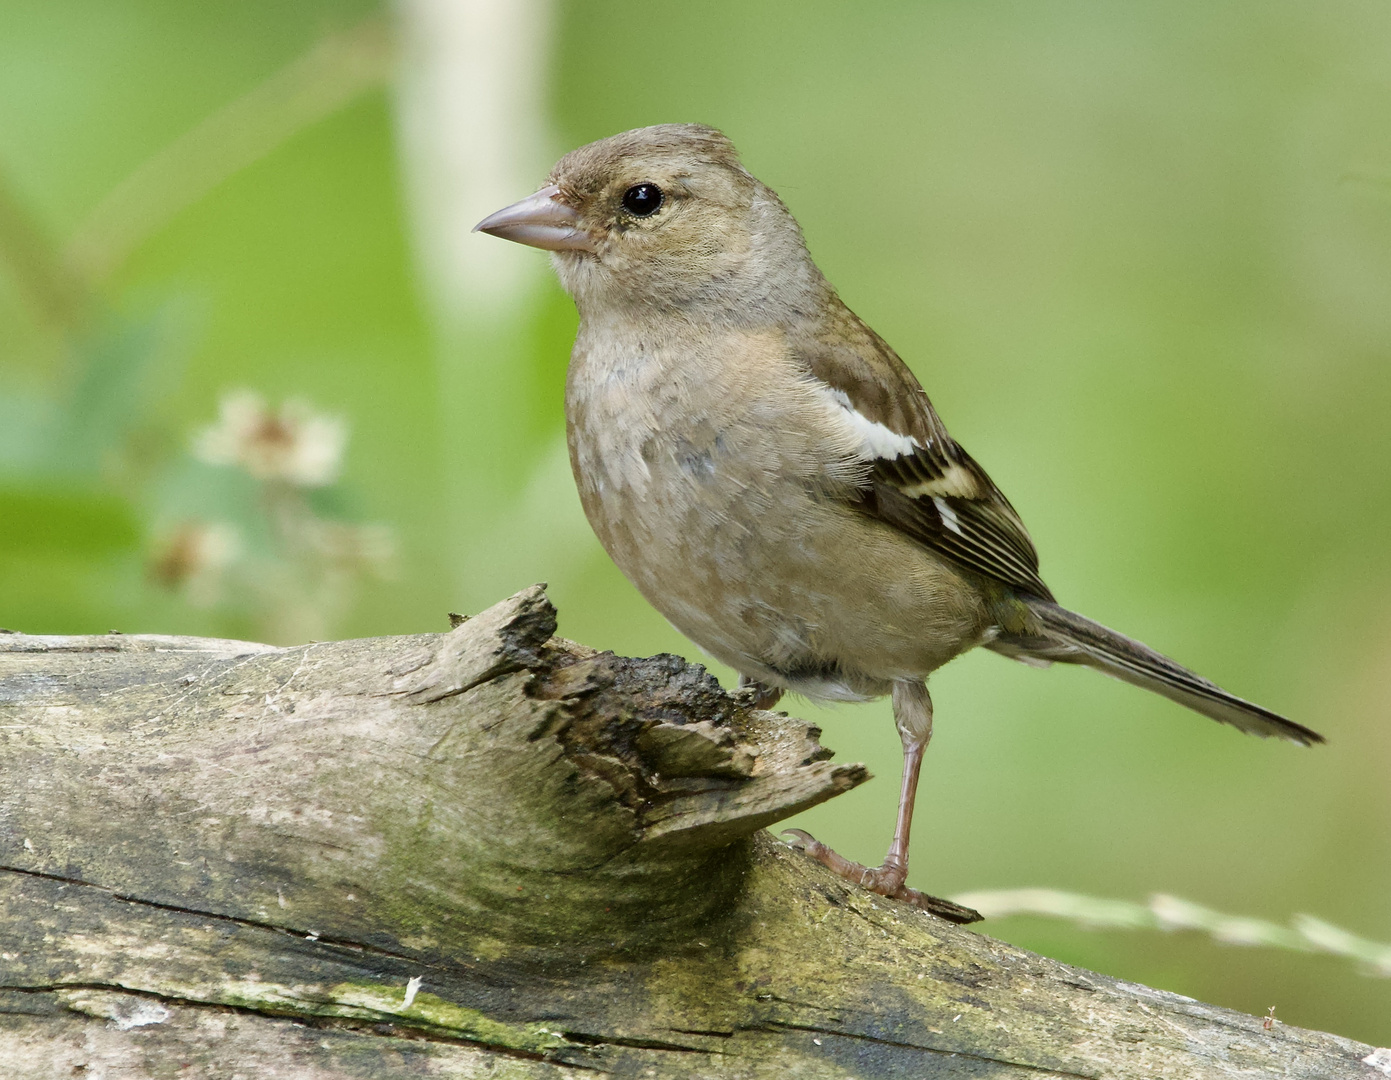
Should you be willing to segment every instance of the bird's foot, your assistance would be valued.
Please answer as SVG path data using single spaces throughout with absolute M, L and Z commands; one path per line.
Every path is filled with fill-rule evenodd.
M 873 892 L 908 904 L 955 923 L 964 924 L 979 921 L 984 917 L 974 910 L 905 886 L 906 867 L 899 863 L 888 861 L 878 868 L 869 868 L 841 856 L 802 830 L 790 829 L 784 832 L 790 846 L 802 851 L 838 875 Z
M 748 701 L 754 708 L 766 710 L 771 709 L 778 704 L 784 693 L 781 688 L 768 686 L 746 676 L 740 674 L 738 687 Z

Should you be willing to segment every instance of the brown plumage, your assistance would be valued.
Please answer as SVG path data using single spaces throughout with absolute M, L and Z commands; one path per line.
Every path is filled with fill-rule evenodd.
M 764 702 L 789 689 L 822 699 L 857 700 L 891 694 L 906 758 L 895 839 L 882 867 L 872 870 L 849 863 L 802 834 L 801 845 L 831 867 L 877 891 L 928 907 L 932 900 L 904 886 L 913 797 L 933 718 L 924 680 L 933 670 L 977 644 L 1034 664 L 1058 661 L 1090 665 L 1249 732 L 1312 744 L 1318 734 L 1228 693 L 1143 645 L 1058 606 L 1040 576 L 1037 552 L 1018 514 L 980 466 L 952 439 L 914 375 L 887 344 L 848 309 L 811 260 L 796 222 L 775 194 L 744 169 L 730 141 L 712 127 L 663 125 L 624 133 L 580 148 L 562 158 L 541 191 L 479 223 L 482 231 L 547 249 L 582 318 L 567 379 L 566 408 L 572 465 L 586 514 L 608 553 L 655 607 L 701 647 L 761 687 Z

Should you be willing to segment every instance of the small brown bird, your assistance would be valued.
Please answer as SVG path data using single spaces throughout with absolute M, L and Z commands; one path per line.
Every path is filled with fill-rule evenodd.
M 1247 732 L 1313 745 L 1319 734 L 1227 692 L 1144 645 L 1059 606 L 1040 576 L 1037 552 L 1017 513 L 977 462 L 950 436 L 915 377 L 890 347 L 847 308 L 811 260 L 797 222 L 774 193 L 745 170 L 729 139 L 702 125 L 662 125 L 621 133 L 563 156 L 540 191 L 484 219 L 476 230 L 547 250 L 581 317 L 565 388 L 569 451 L 585 513 L 610 557 L 658 610 L 705 651 L 734 668 L 768 708 L 788 689 L 819 700 L 860 701 L 890 694 L 905 758 L 896 830 L 882 867 L 869 869 L 842 858 L 802 832 L 797 844 L 835 871 L 878 892 L 964 920 L 972 915 L 906 887 L 912 809 L 922 757 L 932 732 L 932 705 L 924 679 L 940 666 L 978 644 L 1027 663 L 1084 663 Z

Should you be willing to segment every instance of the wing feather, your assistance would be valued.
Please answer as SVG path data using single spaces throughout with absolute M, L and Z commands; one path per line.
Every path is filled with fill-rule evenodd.
M 845 319 L 831 333 L 792 342 L 795 353 L 838 404 L 852 414 L 849 419 L 858 432 L 877 428 L 877 437 L 864 439 L 867 476 L 851 497 L 854 509 L 883 521 L 961 567 L 1042 599 L 1052 600 L 1052 594 L 1039 575 L 1038 554 L 1017 512 L 977 462 L 949 434 L 914 375 L 886 343 L 844 308 Z

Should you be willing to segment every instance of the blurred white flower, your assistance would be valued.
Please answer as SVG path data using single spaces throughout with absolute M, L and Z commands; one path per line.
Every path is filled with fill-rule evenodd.
M 350 611 L 365 580 L 390 581 L 396 573 L 396 535 L 388 525 L 324 516 L 308 490 L 335 482 L 341 469 L 349 431 L 344 419 L 320 412 L 303 401 L 290 400 L 275 408 L 255 391 L 240 389 L 223 395 L 216 422 L 197 434 L 190 447 L 197 458 L 211 465 L 236 467 L 261 483 L 252 499 L 229 495 L 226 511 L 242 524 L 244 534 L 199 520 L 184 520 L 157 538 L 150 562 L 151 577 L 201 606 L 224 603 L 253 615 L 265 640 L 288 642 L 325 639 Z M 244 549 L 239 534 L 250 538 Z
M 162 535 L 156 543 L 149 565 L 150 576 L 166 588 L 183 590 L 191 602 L 200 607 L 212 606 L 219 598 L 224 572 L 241 554 L 240 538 L 235 528 L 227 523 L 191 520 L 182 522 Z
M 194 454 L 208 464 L 240 466 L 258 480 L 279 480 L 301 487 L 320 487 L 331 483 L 337 478 L 347 440 L 347 424 L 342 418 L 319 412 L 303 401 L 286 400 L 278 410 L 271 408 L 259 394 L 249 390 L 236 390 L 222 396 L 217 422 L 199 433 L 194 442 Z

